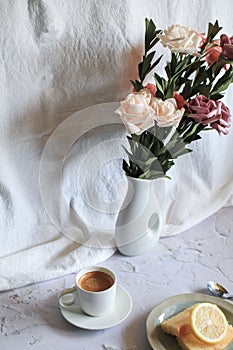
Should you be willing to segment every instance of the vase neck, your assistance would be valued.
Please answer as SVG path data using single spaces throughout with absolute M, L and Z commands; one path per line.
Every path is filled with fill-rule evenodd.
M 131 184 L 135 189 L 138 188 L 143 188 L 145 190 L 149 189 L 151 187 L 154 180 L 145 180 L 131 177 L 127 176 L 128 184 Z
M 149 195 L 152 190 L 152 184 L 153 180 L 142 180 L 137 178 L 127 177 L 128 183 L 128 194 L 132 199 L 134 201 L 138 202 L 138 201 L 146 203 L 148 200 Z

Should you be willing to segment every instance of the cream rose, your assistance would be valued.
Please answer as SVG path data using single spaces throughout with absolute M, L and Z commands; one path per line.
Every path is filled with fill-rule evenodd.
M 154 125 L 154 113 L 153 109 L 149 106 L 147 102 L 147 98 L 142 94 L 138 93 L 132 93 L 127 96 L 126 99 L 120 102 L 120 107 L 115 111 L 121 118 L 127 129 L 130 134 L 140 134 L 147 129 Z
M 168 47 L 170 48 L 172 52 L 178 52 L 192 54 L 198 51 L 198 48 L 202 40 L 200 35 L 199 35 L 193 30 L 191 28 L 179 25 L 170 25 L 167 30 L 164 30 L 164 34 L 157 34 L 160 39 L 164 47 Z
M 145 88 L 143 90 L 142 88 L 139 92 L 139 94 L 144 96 L 146 100 L 148 105 L 150 105 L 151 99 L 152 99 L 152 95 L 150 91 L 148 90 L 150 89 Z
M 185 110 L 184 108 L 178 109 L 176 101 L 174 98 L 170 98 L 164 101 L 162 99 L 158 98 L 152 98 L 151 105 L 153 109 L 155 112 L 154 117 L 159 127 L 167 127 L 172 126 L 177 127 L 183 115 Z

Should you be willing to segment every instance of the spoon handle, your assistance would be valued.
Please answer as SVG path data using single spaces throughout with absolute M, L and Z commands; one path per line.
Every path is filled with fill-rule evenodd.
M 232 299 L 233 297 L 233 295 L 228 293 L 224 293 L 222 296 L 222 298 L 227 299 Z

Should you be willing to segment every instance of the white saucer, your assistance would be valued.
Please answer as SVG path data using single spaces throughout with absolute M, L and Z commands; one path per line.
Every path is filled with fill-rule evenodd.
M 111 311 L 105 315 L 96 317 L 89 316 L 83 313 L 79 306 L 75 291 L 70 293 L 66 295 L 61 296 L 59 300 L 61 313 L 66 320 L 73 325 L 84 329 L 95 330 L 105 329 L 116 325 L 122 322 L 128 316 L 131 311 L 132 307 L 132 301 L 131 297 L 127 291 L 122 287 L 118 285 L 117 289 L 115 305 Z M 75 298 L 75 302 L 71 305 L 63 304 L 62 299 L 67 297 L 67 295 L 69 300 L 72 300 L 72 297 Z M 66 298 L 63 302 L 67 303 Z

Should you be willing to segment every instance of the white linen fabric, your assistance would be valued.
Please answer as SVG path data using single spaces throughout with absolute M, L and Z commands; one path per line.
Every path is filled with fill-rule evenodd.
M 231 15 L 233 4 L 231 0 L 196 0 L 191 2 L 184 0 L 167 1 L 141 0 L 103 0 L 8 0 L 0 3 L 0 33 L 1 49 L 0 62 L 1 80 L 0 84 L 1 112 L 0 142 L 1 146 L 0 160 L 0 291 L 57 277 L 78 271 L 81 267 L 99 263 L 113 254 L 115 250 L 113 235 L 116 216 L 125 186 L 125 180 L 121 165 L 122 150 L 121 144 L 125 142 L 126 131 L 114 113 L 118 101 L 124 98 L 131 88 L 130 79 L 137 79 L 137 65 L 143 53 L 144 27 L 144 17 L 152 18 L 160 29 L 172 24 L 188 25 L 200 32 L 206 31 L 208 22 L 218 19 L 226 34 L 233 35 Z M 165 230 L 164 235 L 176 234 L 196 224 L 224 206 L 233 204 L 233 179 L 232 128 L 229 135 L 219 137 L 216 131 L 205 133 L 202 140 L 192 145 L 194 152 L 189 156 L 180 158 L 170 174 L 174 180 L 166 182 L 166 194 L 164 202 Z M 223 99 L 233 112 L 232 87 Z M 91 108 L 77 113 L 87 107 Z

